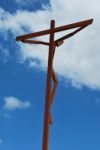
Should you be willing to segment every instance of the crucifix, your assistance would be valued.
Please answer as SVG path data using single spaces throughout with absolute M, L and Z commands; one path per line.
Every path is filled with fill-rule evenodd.
M 64 39 L 65 40 L 71 37 L 89 25 L 92 24 L 93 20 L 94 19 L 89 19 L 91 20 L 87 20 L 71 24 L 58 27 L 55 27 L 55 21 L 53 20 L 51 20 L 50 29 L 44 30 L 41 31 L 28 34 L 16 37 L 16 41 L 20 41 L 24 43 L 33 44 L 40 44 L 45 45 L 49 47 L 48 58 L 48 62 L 47 77 L 46 90 L 45 103 L 44 120 L 43 137 L 42 150 L 48 150 L 48 145 L 49 129 L 49 125 L 52 124 L 52 120 L 50 112 L 50 108 L 53 101 L 54 96 L 56 89 L 58 81 L 54 70 L 53 67 L 53 61 L 56 47 L 58 47 L 64 43 Z M 60 37 L 60 38 L 55 40 L 54 37 L 55 33 L 67 30 L 74 29 L 76 28 L 76 30 L 64 36 Z M 41 36 L 43 36 L 44 35 L 49 35 L 49 42 L 34 40 L 33 38 Z M 52 89 L 51 83 L 52 85 L 52 79 L 54 83 L 53 87 Z

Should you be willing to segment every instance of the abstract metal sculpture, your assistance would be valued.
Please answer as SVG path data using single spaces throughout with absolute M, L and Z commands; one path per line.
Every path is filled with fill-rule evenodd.
M 50 107 L 52 103 L 56 88 L 58 81 L 53 68 L 53 60 L 55 52 L 55 48 L 63 44 L 64 40 L 65 40 L 71 37 L 89 25 L 92 24 L 93 20 L 94 19 L 92 19 L 84 21 L 71 24 L 58 27 L 55 27 L 55 22 L 56 21 L 52 20 L 51 21 L 50 29 L 37 32 L 20 36 L 16 37 L 16 41 L 21 41 L 25 43 L 34 44 L 42 44 L 48 46 L 49 46 L 48 63 L 47 79 L 46 92 L 45 104 L 44 121 L 43 137 L 43 141 L 42 150 L 48 150 L 48 138 L 49 128 L 49 124 L 52 124 L 52 121 L 50 113 Z M 54 34 L 57 32 L 59 32 L 71 29 L 75 29 L 76 27 L 76 30 L 56 40 L 54 40 Z M 46 35 L 49 34 L 50 36 L 49 42 L 39 41 L 31 39 L 29 38 L 33 38 L 45 35 Z M 54 84 L 53 89 L 51 89 L 51 84 L 53 78 Z

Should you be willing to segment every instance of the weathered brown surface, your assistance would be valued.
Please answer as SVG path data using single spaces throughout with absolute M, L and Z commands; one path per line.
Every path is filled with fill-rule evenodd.
M 43 139 L 42 150 L 48 150 L 48 146 L 49 130 L 49 125 L 52 124 L 52 120 L 50 112 L 50 108 L 53 101 L 54 96 L 56 89 L 58 81 L 55 73 L 53 67 L 53 61 L 56 47 L 59 46 L 60 46 L 65 42 L 63 41 L 71 37 L 89 25 L 92 24 L 93 20 L 94 19 L 90 19 L 90 20 L 83 21 L 76 23 L 63 26 L 55 28 L 55 22 L 56 21 L 52 20 L 51 21 L 50 29 L 37 32 L 20 36 L 16 37 L 16 40 L 24 43 L 33 44 L 42 44 L 48 46 L 49 46 L 48 59 L 48 65 L 47 76 L 46 91 L 45 104 L 44 121 L 43 135 Z M 54 35 L 56 32 L 60 32 L 65 30 L 74 29 L 74 28 L 78 28 L 76 30 L 56 40 L 54 40 Z M 49 42 L 39 41 L 31 39 L 30 41 L 30 38 L 32 38 L 40 36 L 46 35 L 49 34 L 50 36 Z M 51 83 L 53 79 L 54 85 L 52 90 L 51 88 Z

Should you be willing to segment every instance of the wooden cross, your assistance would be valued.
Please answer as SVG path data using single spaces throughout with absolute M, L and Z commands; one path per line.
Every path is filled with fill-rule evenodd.
M 71 24 L 58 27 L 55 27 L 55 22 L 56 21 L 52 20 L 51 21 L 50 29 L 37 32 L 24 35 L 16 37 L 16 41 L 21 41 L 25 43 L 34 44 L 42 44 L 48 46 L 49 46 L 48 61 L 47 79 L 46 88 L 45 106 L 44 119 L 43 139 L 42 150 L 48 150 L 48 138 L 49 128 L 49 124 L 52 124 L 52 121 L 50 113 L 50 107 L 53 101 L 54 96 L 56 88 L 58 81 L 55 73 L 53 67 L 53 60 L 55 52 L 56 47 L 57 47 L 63 44 L 65 40 L 71 37 L 89 25 L 92 24 L 93 20 L 94 19 L 89 19 L 91 20 L 86 20 L 84 21 Z M 56 40 L 54 38 L 55 33 L 71 29 L 75 29 L 76 27 L 76 30 Z M 50 37 L 49 42 L 39 41 L 31 39 L 31 38 L 40 37 L 38 36 L 48 35 L 49 33 Z M 51 88 L 52 78 L 54 82 L 54 85 L 52 90 Z

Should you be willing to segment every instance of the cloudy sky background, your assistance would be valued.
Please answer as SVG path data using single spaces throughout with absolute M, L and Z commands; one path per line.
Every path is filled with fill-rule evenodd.
M 23 33 L 31 32 L 41 30 L 47 28 L 49 28 L 50 21 L 52 18 L 56 20 L 56 26 L 62 25 L 79 21 L 87 19 L 94 18 L 94 22 L 93 25 L 87 28 L 74 38 L 75 37 L 72 38 L 63 45 L 62 48 L 58 48 L 56 52 L 55 60 L 54 61 L 54 65 L 55 69 L 58 74 L 59 75 L 65 78 L 65 80 L 70 79 L 72 83 L 75 82 L 77 86 L 77 84 L 89 86 L 91 88 L 100 88 L 100 81 L 99 77 L 100 73 L 98 68 L 100 64 L 99 54 L 99 1 L 95 2 L 97 1 L 92 2 L 89 0 L 85 3 L 81 0 L 73 2 L 69 1 L 71 2 L 64 1 L 63 4 L 61 0 L 54 1 L 50 0 L 50 4 L 42 4 L 42 10 L 32 11 L 19 9 L 12 13 L 7 10 L 0 8 L 0 28 L 3 35 L 3 33 L 7 34 L 7 31 L 10 31 L 14 37 Z M 44 69 L 47 63 L 47 52 L 46 47 L 42 46 L 32 46 L 21 44 L 18 43 L 21 55 L 21 61 L 25 61 L 30 58 L 30 66 L 35 65 L 35 67 L 39 67 L 40 69 Z M 22 1 L 17 0 L 15 1 L 20 5 L 26 5 L 21 2 Z M 40 37 L 44 40 L 49 39 L 46 37 Z M 34 0 L 33 4 L 37 3 Z M 37 59 L 39 62 L 38 64 L 36 61 Z M 59 60 L 61 60 L 61 62 L 59 65 Z M 28 3 L 28 0 L 25 2 Z M 42 50 L 42 54 L 41 56 L 41 52 Z M 59 35 L 55 36 L 58 37 Z
M 86 150 L 92 149 L 100 150 L 100 144 L 99 142 L 100 138 L 100 128 L 99 130 L 100 122 L 100 92 L 99 94 L 100 86 L 100 58 L 99 60 L 100 52 L 100 41 L 99 43 L 100 36 L 99 32 L 100 20 L 100 11 L 99 7 L 100 3 L 98 0 L 93 1 L 87 0 L 86 3 L 82 0 L 71 1 L 53 0 L 43 0 L 45 1 L 37 0 L 32 0 L 31 2 L 28 0 L 23 1 L 21 0 L 4 0 L 6 1 L 1 0 L 0 3 L 0 72 L 0 111 L 0 120 L 1 124 L 0 131 L 0 146 L 2 146 L 2 150 L 15 149 L 13 150 L 22 149 L 41 149 L 41 139 L 43 123 L 43 119 L 45 84 L 48 55 L 48 50 L 46 46 L 25 44 L 15 41 L 15 37 L 26 33 L 35 32 L 39 30 L 48 29 L 50 26 L 50 20 L 53 19 L 56 21 L 56 26 L 59 26 L 84 20 L 93 18 L 94 20 L 93 24 L 89 26 L 68 40 L 60 47 L 56 49 L 56 53 L 54 59 L 54 68 L 59 80 L 58 90 L 55 96 L 55 102 L 52 109 L 52 114 L 54 114 L 54 127 L 52 126 L 50 138 L 50 147 L 52 150 L 64 147 L 63 149 L 75 150 L 76 149 L 82 150 L 82 148 Z M 38 38 L 48 42 L 49 36 Z M 67 33 L 66 32 L 55 35 L 55 39 Z M 60 142 L 62 136 L 63 140 Z M 20 130 L 22 126 L 23 130 Z M 13 144 L 11 141 L 13 138 Z

